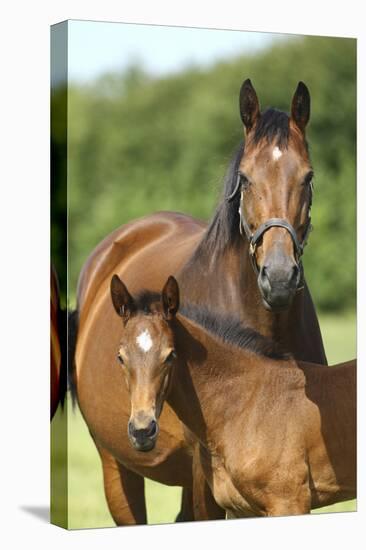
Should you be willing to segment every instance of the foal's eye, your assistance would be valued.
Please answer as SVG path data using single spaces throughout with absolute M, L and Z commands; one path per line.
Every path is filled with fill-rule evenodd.
M 171 351 L 169 355 L 167 357 L 164 362 L 165 363 L 167 364 L 171 362 L 178 357 L 177 356 L 177 355 L 175 351 L 173 351 L 175 350 Z
M 124 362 L 122 356 L 119 354 L 117 354 L 117 359 L 121 365 L 124 365 Z

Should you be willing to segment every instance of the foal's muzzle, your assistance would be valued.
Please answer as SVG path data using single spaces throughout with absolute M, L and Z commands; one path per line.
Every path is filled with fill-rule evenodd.
M 141 416 L 137 424 L 132 418 L 128 424 L 128 436 L 131 443 L 134 448 L 139 451 L 146 452 L 152 450 L 155 446 L 159 430 L 158 424 L 155 418 L 147 418 L 142 421 Z

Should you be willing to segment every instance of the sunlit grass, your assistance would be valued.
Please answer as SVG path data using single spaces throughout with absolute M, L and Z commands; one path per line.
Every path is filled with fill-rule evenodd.
M 326 351 L 328 362 L 330 365 L 352 359 L 356 357 L 356 318 L 354 314 L 350 312 L 346 314 L 334 315 L 320 315 L 320 326 Z

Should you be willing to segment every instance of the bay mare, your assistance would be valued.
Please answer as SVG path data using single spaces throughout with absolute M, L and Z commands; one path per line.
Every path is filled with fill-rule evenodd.
M 134 293 L 144 288 L 159 291 L 170 273 L 176 275 L 185 298 L 190 302 L 204 306 L 218 314 L 235 314 L 247 326 L 283 345 L 299 359 L 319 363 L 327 363 L 316 314 L 306 282 L 301 280 L 301 263 L 295 239 L 301 244 L 305 240 L 304 228 L 308 227 L 312 194 L 311 176 L 312 172 L 305 135 L 305 127 L 310 115 L 310 97 L 306 86 L 300 83 L 292 99 L 290 116 L 273 108 L 261 113 L 257 96 L 249 80 L 244 81 L 239 95 L 240 113 L 246 137 L 245 144 L 239 146 L 228 168 L 224 183 L 223 194 L 212 220 L 208 225 L 189 216 L 171 212 L 162 212 L 128 223 L 112 233 L 97 246 L 85 264 L 78 283 L 77 306 L 79 320 L 75 359 L 75 382 L 80 409 L 101 456 L 106 496 L 111 513 L 117 524 L 146 523 L 144 476 L 169 485 L 178 485 L 184 488 L 180 519 L 192 519 L 192 456 L 184 436 L 184 428 L 174 411 L 166 404 L 160 419 L 159 442 L 149 454 L 140 453 L 130 446 L 125 428 L 130 413 L 128 390 L 119 380 L 114 368 L 116 346 L 119 338 L 119 324 L 110 305 L 109 282 L 113 273 L 117 273 Z M 287 220 L 289 228 L 271 225 L 261 236 L 255 247 L 242 229 L 243 224 L 254 231 L 261 228 L 267 220 Z M 221 512 L 212 510 L 210 517 L 220 517 Z
M 111 285 L 112 302 L 122 322 L 115 370 L 119 370 L 120 383 L 125 379 L 130 392 L 131 408 L 128 431 L 132 446 L 148 451 L 154 446 L 158 437 L 158 419 L 165 398 L 189 430 L 194 449 L 194 481 L 205 479 L 216 501 L 230 517 L 304 514 L 315 508 L 356 497 L 356 360 L 323 369 L 312 363 L 297 361 L 251 329 L 244 328 L 238 319 L 213 316 L 209 311 L 199 306 L 185 306 L 179 315 L 179 288 L 175 279 L 170 276 L 161 294 L 144 292 L 135 300 L 118 277 L 114 275 Z M 195 501 L 195 519 L 205 519 L 207 515 L 203 498 Z

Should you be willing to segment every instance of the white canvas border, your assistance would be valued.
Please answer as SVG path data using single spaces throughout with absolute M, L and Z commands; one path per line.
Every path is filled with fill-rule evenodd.
M 97 548 L 102 544 L 116 544 L 138 548 L 184 548 L 189 545 L 217 548 L 234 547 L 309 548 L 358 546 L 357 539 L 364 532 L 365 508 L 365 440 L 364 435 L 365 401 L 365 345 L 362 336 L 365 332 L 365 292 L 362 287 L 366 277 L 364 244 L 366 240 L 365 207 L 365 154 L 365 108 L 361 100 L 365 97 L 365 32 L 362 28 L 362 2 L 350 0 L 344 5 L 310 0 L 295 6 L 293 1 L 278 1 L 272 4 L 225 1 L 218 6 L 190 1 L 183 3 L 140 0 L 134 3 L 119 3 L 108 0 L 29 2 L 14 1 L 3 3 L 1 87 L 1 179 L 1 228 L 2 352 L 2 382 L 1 403 L 2 435 L 1 469 L 3 480 L 1 487 L 2 537 L 10 548 L 34 543 L 40 548 L 81 547 Z M 50 525 L 24 510 L 24 506 L 43 507 L 48 504 L 49 438 L 48 403 L 49 381 L 48 297 L 49 270 L 49 25 L 67 18 L 120 21 L 205 27 L 357 37 L 359 57 L 358 92 L 359 149 L 358 166 L 358 266 L 359 400 L 359 492 L 357 513 L 323 515 L 310 517 L 248 520 L 134 528 L 92 530 L 68 533 Z

